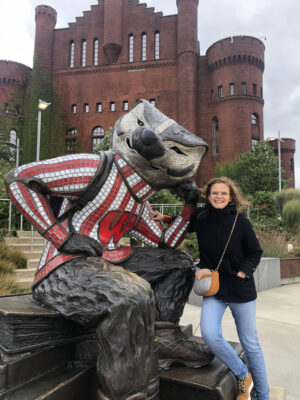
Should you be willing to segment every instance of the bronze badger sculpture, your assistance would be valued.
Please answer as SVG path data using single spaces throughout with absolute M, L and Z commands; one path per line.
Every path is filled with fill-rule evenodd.
M 97 366 L 99 385 L 99 399 L 124 400 L 154 398 L 155 379 L 150 381 L 154 336 L 158 338 L 159 367 L 167 370 L 174 361 L 194 367 L 199 367 L 208 363 L 213 357 L 204 346 L 184 338 L 178 330 L 178 322 L 193 284 L 194 272 L 193 261 L 187 253 L 173 249 L 183 240 L 189 225 L 189 220 L 197 200 L 197 186 L 189 180 L 194 176 L 207 149 L 206 143 L 180 126 L 145 100 L 141 100 L 126 114 L 117 121 L 112 137 L 112 149 L 99 154 L 74 154 L 24 165 L 10 172 L 6 177 L 8 193 L 14 203 L 48 241 L 40 261 L 33 284 L 33 297 L 39 302 L 59 312 L 66 317 L 81 324 L 95 326 L 99 351 Z M 147 200 L 154 192 L 163 188 L 174 188 L 185 201 L 181 211 L 175 220 L 165 230 L 160 222 L 150 220 L 149 215 L 151 208 Z M 118 243 L 126 233 L 146 243 L 147 247 L 134 248 Z

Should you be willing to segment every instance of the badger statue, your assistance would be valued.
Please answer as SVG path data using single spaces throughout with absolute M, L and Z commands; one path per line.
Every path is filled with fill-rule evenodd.
M 6 177 L 7 190 L 11 199 L 16 206 L 47 240 L 33 283 L 33 299 L 60 313 L 67 318 L 86 326 L 95 326 L 99 353 L 97 364 L 97 374 L 99 386 L 98 398 L 108 400 L 134 400 L 155 398 L 152 371 L 154 338 L 157 337 L 159 369 L 168 369 L 174 362 L 193 367 L 200 367 L 210 362 L 213 356 L 204 345 L 183 336 L 177 325 L 193 284 L 194 274 L 193 260 L 187 253 L 174 249 L 179 245 L 188 229 L 190 217 L 197 202 L 197 186 L 189 180 L 196 174 L 199 164 L 207 149 L 207 145 L 203 140 L 186 130 L 145 100 L 139 100 L 131 110 L 116 122 L 112 136 L 112 147 L 107 151 L 96 154 L 73 154 L 23 165 L 10 172 Z M 155 192 L 163 188 L 173 188 L 184 201 L 181 212 L 165 230 L 161 223 L 150 219 L 151 207 L 147 200 Z M 143 242 L 147 246 L 134 248 L 120 244 L 120 240 L 126 233 Z

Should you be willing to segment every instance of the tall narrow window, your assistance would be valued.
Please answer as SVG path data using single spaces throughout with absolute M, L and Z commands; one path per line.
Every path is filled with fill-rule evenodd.
M 89 104 L 88 103 L 84 103 L 83 109 L 84 113 L 88 113 L 89 111 Z
M 258 142 L 258 139 L 254 138 L 252 138 L 252 150 L 254 150 L 255 146 Z
M 253 95 L 255 95 L 256 97 L 257 93 L 257 85 L 255 84 L 253 84 Z
M 290 158 L 290 171 L 293 172 L 294 170 L 294 159 L 292 158 Z
M 10 132 L 10 138 L 9 142 L 15 145 L 17 144 L 17 133 L 13 128 Z
M 211 90 L 211 100 L 213 100 L 214 96 L 214 92 L 212 88 Z
M 69 44 L 69 67 L 73 68 L 74 66 L 74 49 L 75 47 L 74 42 L 72 39 Z
M 94 38 L 93 45 L 93 65 L 98 65 L 98 56 L 99 46 L 99 42 L 97 38 Z
M 218 97 L 222 97 L 223 95 L 223 88 L 221 84 L 219 87 L 218 85 Z
M 150 99 L 150 103 L 154 106 L 155 106 L 155 99 Z
M 247 83 L 246 82 L 242 82 L 242 94 L 246 94 L 247 92 Z
M 123 110 L 126 111 L 128 110 L 128 101 L 126 100 L 124 101 L 123 102 Z
M 233 95 L 235 90 L 234 83 L 230 83 L 229 86 L 229 91 L 230 95 Z
M 77 143 L 76 138 L 73 137 L 77 135 L 77 130 L 74 128 L 72 128 L 67 131 L 66 146 L 66 152 L 69 154 L 75 153 L 76 151 Z
M 147 35 L 144 31 L 142 34 L 142 47 L 141 51 L 142 55 L 142 61 L 144 61 L 148 58 L 146 56 L 147 44 Z
M 76 114 L 77 112 L 77 108 L 76 104 L 72 104 L 71 109 L 72 114 Z
M 96 105 L 96 111 L 99 113 L 103 112 L 102 111 L 102 103 L 100 102 L 99 101 Z
M 81 66 L 86 66 L 86 40 L 84 39 L 82 39 L 81 44 Z
M 9 107 L 7 102 L 5 105 L 5 113 L 8 113 L 9 111 Z
M 219 133 L 218 118 L 216 117 L 214 117 L 212 121 L 212 153 L 213 155 L 217 155 L 219 152 Z
M 115 102 L 110 102 L 110 111 L 113 112 L 115 111 Z
M 251 116 L 251 125 L 255 126 L 259 126 L 259 118 L 258 114 L 254 113 Z
M 94 150 L 96 146 L 98 146 L 102 141 L 104 137 L 105 131 L 104 133 L 104 129 L 100 126 L 98 126 L 94 128 L 92 132 L 92 150 Z
M 134 36 L 135 35 L 131 34 L 129 36 L 129 43 L 128 41 L 129 51 L 128 58 L 129 62 L 133 62 L 134 60 Z
M 160 57 L 160 32 L 158 31 L 156 31 L 154 36 L 155 40 L 155 54 L 154 52 L 155 59 L 159 59 Z

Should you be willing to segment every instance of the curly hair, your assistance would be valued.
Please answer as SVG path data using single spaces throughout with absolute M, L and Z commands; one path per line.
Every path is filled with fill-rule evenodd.
M 236 208 L 238 212 L 242 211 L 242 208 L 249 205 L 249 203 L 245 197 L 243 195 L 238 187 L 236 183 L 229 178 L 225 177 L 217 177 L 211 179 L 206 186 L 203 194 L 205 198 L 206 202 L 209 202 L 209 196 L 211 191 L 211 187 L 215 184 L 222 183 L 220 184 L 225 184 L 230 189 L 231 203 L 233 203 Z

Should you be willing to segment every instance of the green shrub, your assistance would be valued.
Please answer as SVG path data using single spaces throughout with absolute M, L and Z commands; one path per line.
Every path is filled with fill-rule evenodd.
M 18 251 L 10 249 L 3 242 L 1 243 L 0 244 L 0 260 L 6 261 L 12 263 L 16 269 L 22 269 L 26 268 L 27 262 L 27 260 L 24 254 Z
M 294 231 L 296 231 L 300 229 L 300 199 L 295 199 L 286 202 L 283 207 L 282 214 L 283 220 L 286 226 L 290 229 Z
M 281 216 L 283 211 L 283 210 L 285 203 L 286 203 L 291 200 L 296 200 L 296 199 L 300 200 L 300 189 L 285 189 L 280 192 L 276 192 L 274 195 L 274 200 L 275 206 L 278 210 L 280 213 Z
M 183 241 L 178 247 L 179 250 L 183 250 L 190 254 L 193 258 L 194 260 L 198 260 L 199 258 L 199 253 L 197 241 L 196 233 L 188 233 Z
M 276 213 L 274 198 L 273 192 L 267 191 L 256 191 L 251 197 L 251 203 L 253 207 L 256 211 L 257 215 L 267 215 L 270 217 L 274 217 Z

